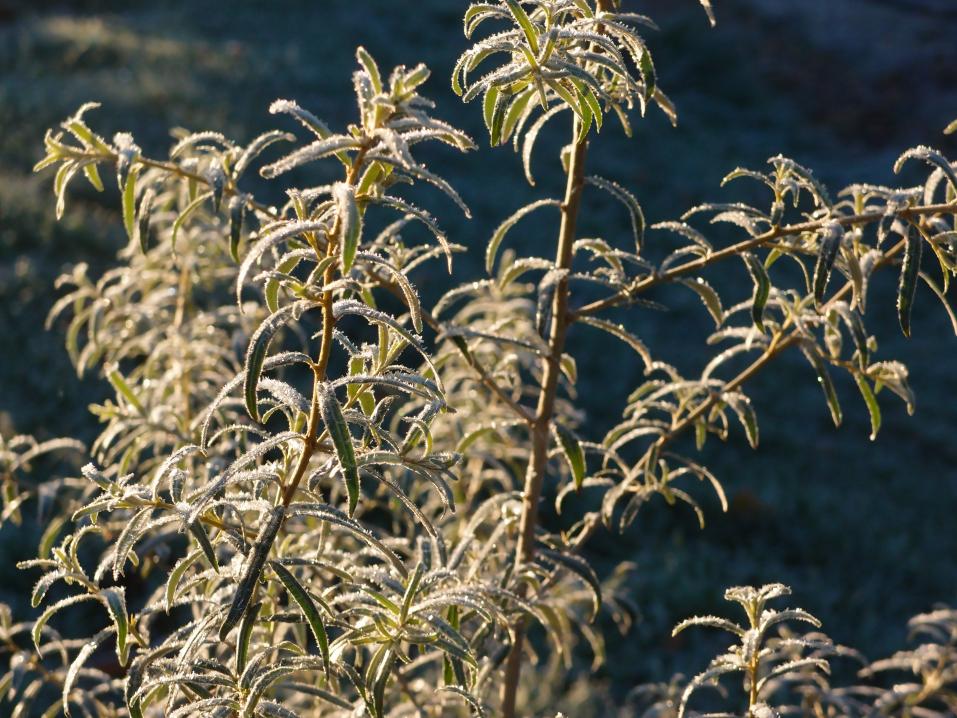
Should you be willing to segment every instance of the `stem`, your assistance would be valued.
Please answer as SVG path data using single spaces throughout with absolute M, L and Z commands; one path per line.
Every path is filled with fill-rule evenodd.
M 161 169 L 181 177 L 194 180 L 210 186 L 210 181 L 204 175 L 186 170 L 173 162 L 161 161 L 139 156 L 135 161 L 143 166 Z M 272 208 L 268 206 L 250 198 L 247 202 L 248 206 L 256 211 L 273 219 L 280 219 L 281 215 Z M 237 187 L 230 180 L 222 192 L 226 196 L 231 196 L 239 193 Z M 111 153 L 110 158 L 116 162 L 117 156 Z
M 191 288 L 190 277 L 190 265 L 184 260 L 181 265 L 180 270 L 175 311 L 173 324 L 176 334 L 181 336 L 181 328 L 185 319 L 186 312 L 190 299 Z M 180 390 L 182 394 L 183 408 L 182 424 L 188 433 L 192 418 L 190 403 L 190 379 L 189 372 L 185 367 L 181 367 L 180 382 Z
M 758 686 L 759 659 L 759 655 L 756 651 L 751 659 L 748 667 L 749 685 L 749 714 L 751 709 L 757 703 L 758 697 L 757 684 Z
M 781 237 L 816 231 L 821 229 L 832 220 L 844 226 L 859 226 L 880 221 L 884 216 L 884 212 L 868 212 L 860 214 L 818 220 L 783 226 L 775 227 L 764 233 L 739 242 L 699 258 L 681 264 L 661 273 L 656 273 L 633 282 L 626 288 L 606 298 L 589 303 L 572 312 L 572 320 L 585 316 L 593 315 L 604 309 L 614 307 L 626 303 L 631 296 L 690 273 L 703 269 L 719 261 L 766 244 Z M 957 211 L 957 201 L 943 204 L 910 207 L 899 212 L 899 216 L 906 218 Z
M 553 417 L 562 357 L 568 326 L 568 281 L 566 276 L 559 281 L 553 300 L 552 314 L 548 337 L 548 352 L 544 364 L 535 416 L 531 423 L 531 455 L 525 478 L 522 509 L 513 575 L 518 575 L 523 563 L 530 562 L 534 555 L 534 545 L 538 516 L 538 506 L 545 476 L 550 429 Z M 584 181 L 584 169 L 587 150 L 587 139 L 578 144 L 579 121 L 576 117 L 572 129 L 572 142 L 574 146 L 569 162 L 564 200 L 561 206 L 561 220 L 555 265 L 560 270 L 570 270 L 578 214 Z M 517 690 L 520 678 L 525 627 L 524 619 L 520 618 L 513 627 L 513 643 L 507 659 L 502 694 L 502 718 L 514 718 Z M 521 594 L 524 588 L 520 585 L 518 589 Z
M 318 356 L 313 366 L 314 380 L 309 414 L 303 448 L 292 476 L 282 491 L 282 506 L 289 506 L 301 481 L 304 476 L 320 438 L 319 426 L 321 421 L 319 402 L 319 385 L 325 381 L 332 344 L 335 322 L 332 291 L 324 291 L 321 298 L 322 312 L 322 334 Z M 346 183 L 355 186 L 359 178 L 363 162 L 369 146 L 364 146 L 356 155 L 346 177 Z M 327 236 L 326 251 L 327 256 L 333 256 L 337 248 L 340 224 L 338 216 Z M 336 263 L 331 263 L 324 272 L 324 285 L 328 286 L 335 279 Z
M 758 358 L 727 383 L 721 391 L 725 392 L 734 391 L 752 378 L 784 350 L 798 343 L 801 335 L 799 328 L 785 334 L 784 330 L 793 323 L 791 315 L 782 324 L 781 328 L 768 347 Z M 699 404 L 680 421 L 674 424 L 670 430 L 659 437 L 643 456 L 638 465 L 645 463 L 650 457 L 655 449 L 659 450 L 666 444 L 681 434 L 690 427 L 704 414 L 721 399 L 720 394 L 714 393 Z M 853 284 L 849 281 L 822 306 L 821 312 L 826 313 L 827 307 L 844 297 L 852 291 Z M 902 239 L 885 253 L 874 268 L 884 265 L 903 250 L 905 243 Z

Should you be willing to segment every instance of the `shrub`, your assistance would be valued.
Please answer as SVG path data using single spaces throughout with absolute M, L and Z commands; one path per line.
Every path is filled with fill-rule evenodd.
M 337 132 L 291 100 L 277 100 L 269 110 L 305 131 L 308 141 L 276 157 L 276 147 L 297 139 L 283 128 L 240 144 L 216 132 L 182 133 L 165 160 L 145 155 L 128 133 L 103 139 L 86 121 L 90 103 L 45 137 L 46 155 L 36 169 L 55 166 L 56 215 L 64 213 L 68 185 L 78 174 L 103 191 L 102 172 L 115 172 L 128 244 L 117 265 L 95 281 L 81 265 L 60 280 L 67 290 L 49 316 L 67 322 L 66 346 L 79 373 L 98 370 L 114 388 L 114 398 L 91 408 L 103 425 L 81 477 L 56 484 L 57 516 L 26 569 L 40 573 L 31 601 L 43 612 L 33 621 L 14 623 L 10 611 L 0 613 L 11 668 L 1 681 L 16 710 L 91 716 L 526 715 L 553 710 L 562 680 L 533 681 L 531 669 L 553 678 L 570 666 L 582 640 L 602 655 L 601 612 L 627 627 L 632 602 L 615 587 L 620 571 L 602 581 L 582 550 L 597 530 L 624 528 L 654 498 L 689 505 L 704 525 L 704 510 L 688 479 L 707 484 L 725 506 L 721 481 L 693 455 L 711 438 L 728 439 L 736 422 L 755 448 L 760 434 L 746 384 L 786 351 L 800 350 L 812 368 L 835 426 L 843 419 L 831 373 L 848 372 L 859 389 L 876 438 L 882 421 L 878 397 L 886 390 L 913 405 L 904 365 L 881 357 L 866 324 L 869 280 L 879 269 L 898 268 L 897 314 L 907 336 L 917 289 L 926 285 L 954 319 L 946 296 L 957 258 L 957 174 L 951 162 L 926 146 L 905 151 L 894 170 L 915 159 L 930 167 L 920 184 L 900 189 L 856 183 L 833 196 L 807 168 L 779 155 L 764 170 L 736 169 L 725 179 L 755 181 L 767 194 L 763 208 L 732 201 L 695 206 L 678 220 L 648 224 L 633 191 L 586 170 L 588 147 L 607 122 L 630 134 L 635 107 L 677 119 L 641 33 L 655 24 L 606 0 L 505 0 L 472 5 L 465 14 L 466 37 L 497 27 L 466 49 L 452 71 L 452 88 L 467 102 L 480 99 L 491 146 L 513 142 L 532 185 L 535 140 L 563 120 L 569 137 L 560 157 L 567 190 L 519 208 L 490 233 L 484 280 L 455 284 L 431 307 L 423 306 L 410 277 L 427 262 L 442 262 L 450 272 L 456 250 L 431 213 L 413 204 L 407 185 L 431 186 L 469 215 L 457 191 L 418 159 L 419 143 L 435 140 L 460 153 L 477 149 L 472 138 L 438 118 L 420 90 L 430 75 L 425 66 L 398 67 L 385 76 L 366 49 L 356 51 L 356 122 Z M 855 655 L 819 634 L 794 635 L 788 623 L 819 624 L 807 611 L 767 609 L 765 603 L 790 591 L 776 585 L 728 589 L 727 597 L 746 609 L 746 625 L 713 616 L 682 622 L 724 628 L 741 641 L 691 681 L 642 688 L 652 715 L 686 715 L 699 687 L 740 672 L 746 695 L 731 697 L 731 715 L 895 713 L 920 716 L 954 708 L 953 616 L 945 610 L 915 619 L 937 642 L 866 668 L 861 677 L 911 667 L 922 681 L 912 686 L 832 688 L 827 677 L 832 656 Z M 633 350 L 647 377 L 621 403 L 621 421 L 605 436 L 594 436 L 576 404 L 577 356 L 588 351 L 589 331 L 611 334 Z M 641 310 L 662 308 L 648 293 L 666 284 L 695 293 L 716 325 L 701 373 L 683 376 L 635 333 Z M 580 238 L 576 225 L 593 189 L 621 202 L 631 237 Z M 4 446 L 6 518 L 39 493 L 16 473 L 40 449 L 19 438 Z M 554 259 L 521 255 L 518 230 L 532 216 L 558 221 Z M 304 188 L 287 180 L 315 161 L 338 168 L 339 180 Z M 286 202 L 275 208 L 253 197 L 255 166 L 262 177 L 282 183 Z M 732 225 L 740 239 L 717 247 L 691 219 Z M 538 517 L 547 487 L 562 524 L 548 527 Z M 751 279 L 745 291 L 718 280 L 743 265 Z M 81 632 L 65 621 L 70 612 L 95 628 Z

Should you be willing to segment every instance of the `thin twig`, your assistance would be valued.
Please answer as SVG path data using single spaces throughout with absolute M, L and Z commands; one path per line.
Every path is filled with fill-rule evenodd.
M 701 270 L 719 261 L 766 244 L 781 237 L 810 232 L 818 231 L 831 222 L 836 222 L 844 226 L 858 226 L 880 221 L 885 215 L 881 212 L 870 212 L 842 217 L 832 217 L 773 228 L 764 233 L 739 242 L 694 260 L 683 263 L 664 272 L 654 274 L 634 281 L 629 286 L 610 296 L 590 303 L 571 312 L 572 321 L 584 316 L 593 315 L 602 310 L 626 303 L 635 295 L 688 274 Z M 904 209 L 897 214 L 902 217 L 919 216 L 957 211 L 957 201 L 944 204 L 918 206 Z

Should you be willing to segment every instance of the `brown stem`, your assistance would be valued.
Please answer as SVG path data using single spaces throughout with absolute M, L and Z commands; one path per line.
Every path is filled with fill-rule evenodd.
M 314 384 L 303 448 L 291 478 L 282 491 L 282 501 L 285 506 L 290 504 L 319 442 L 319 428 L 320 422 L 318 384 L 325 379 L 331 348 L 335 319 L 332 312 L 332 292 L 323 292 L 322 301 L 323 328 L 319 354 L 313 366 Z M 141 156 L 136 159 L 143 166 L 161 169 L 181 177 L 197 181 L 209 186 L 210 182 L 205 176 L 185 169 L 175 163 L 150 159 Z M 358 182 L 364 158 L 370 146 L 363 146 L 356 155 L 347 174 L 346 183 L 355 186 Z M 246 203 L 256 211 L 273 219 L 281 219 L 281 215 L 272 208 L 249 198 Z M 328 235 L 325 249 L 328 257 L 335 253 L 339 230 L 338 218 Z M 324 273 L 324 283 L 328 286 L 334 279 L 335 265 L 331 264 Z M 238 189 L 230 183 L 224 190 L 224 195 L 238 194 Z M 111 154 L 111 159 L 116 160 L 116 154 Z
M 176 302 L 173 324 L 176 333 L 180 336 L 180 330 L 184 322 L 187 308 L 190 298 L 191 291 L 190 274 L 190 267 L 188 262 L 184 260 L 180 268 Z M 183 406 L 182 426 L 188 431 L 192 420 L 190 402 L 190 377 L 184 361 L 179 380 Z
M 284 506 L 289 506 L 302 479 L 320 439 L 319 429 L 321 421 L 319 403 L 319 384 L 325 381 L 332 344 L 335 319 L 333 312 L 333 297 L 331 291 L 324 291 L 321 298 L 322 314 L 322 333 L 318 357 L 313 365 L 314 381 L 306 432 L 303 437 L 304 445 L 291 478 L 282 490 L 282 502 Z M 365 145 L 356 155 L 346 177 L 346 183 L 355 186 L 359 179 L 362 164 L 369 147 Z M 340 224 L 338 216 L 327 236 L 326 250 L 327 256 L 333 256 L 337 247 Z M 328 286 L 335 278 L 336 265 L 333 261 L 326 269 L 323 277 L 324 285 Z
M 200 182 L 209 186 L 211 182 L 205 176 L 185 169 L 173 162 L 160 161 L 140 156 L 136 160 L 140 165 L 161 169 L 184 178 Z M 247 205 L 256 211 L 273 219 L 281 219 L 281 215 L 272 208 L 253 199 L 247 199 Z M 228 196 L 238 194 L 238 188 L 230 182 L 224 189 L 224 195 Z M 118 156 L 112 155 L 114 161 Z
M 538 516 L 538 506 L 545 477 L 550 430 L 553 418 L 562 356 L 568 327 L 568 277 L 563 277 L 558 283 L 554 296 L 548 338 L 548 353 L 545 358 L 535 416 L 531 423 L 531 454 L 525 477 L 522 508 L 514 571 L 516 577 L 524 564 L 534 557 L 534 545 Z M 559 271 L 571 268 L 573 246 L 584 178 L 584 169 L 587 150 L 587 140 L 578 143 L 579 123 L 577 117 L 572 126 L 573 151 L 569 160 L 565 196 L 561 208 L 561 220 L 555 265 Z M 525 627 L 524 620 L 520 618 L 513 627 L 513 643 L 506 661 L 505 675 L 502 693 L 502 718 L 514 718 L 517 690 L 520 678 Z M 520 584 L 519 593 L 524 592 Z
M 750 660 L 748 667 L 749 687 L 749 709 L 753 708 L 757 702 L 758 698 L 758 674 L 760 665 L 759 654 L 756 651 Z
M 784 350 L 793 346 L 800 340 L 801 333 L 796 329 L 787 334 L 783 331 L 793 323 L 791 315 L 783 323 L 778 333 L 764 352 L 752 363 L 727 383 L 722 390 L 724 393 L 735 390 L 752 378 Z M 665 445 L 688 429 L 703 415 L 721 399 L 720 394 L 714 393 L 698 405 L 666 433 L 662 434 L 643 456 L 639 462 L 639 466 Z M 853 284 L 849 281 L 821 307 L 822 313 L 826 312 L 827 307 L 840 300 L 852 291 Z M 885 253 L 878 262 L 875 268 L 887 263 L 903 250 L 905 243 L 902 239 Z
M 593 315 L 602 310 L 623 304 L 634 295 L 677 278 L 703 269 L 719 261 L 769 243 L 781 237 L 816 231 L 821 229 L 832 220 L 844 226 L 858 226 L 877 222 L 885 216 L 882 212 L 868 212 L 860 214 L 805 222 L 797 224 L 775 227 L 764 233 L 711 253 L 703 257 L 683 263 L 664 272 L 655 274 L 635 281 L 626 288 L 606 298 L 589 303 L 572 312 L 572 320 L 585 316 Z M 903 209 L 898 215 L 905 218 L 957 211 L 957 201 L 944 204 L 920 206 Z

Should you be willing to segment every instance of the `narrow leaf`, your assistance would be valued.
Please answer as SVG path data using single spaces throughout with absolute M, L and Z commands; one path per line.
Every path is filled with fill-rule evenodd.
M 255 625 L 262 607 L 262 602 L 257 602 L 249 607 L 242 619 L 237 637 L 236 652 L 236 675 L 242 675 L 246 667 L 250 642 Z
M 329 675 L 329 665 L 330 661 L 328 636 L 320 615 L 312 598 L 291 572 L 278 562 L 273 561 L 269 564 L 289 593 L 299 606 L 309 625 L 321 654 L 326 674 Z
M 906 239 L 905 252 L 901 269 L 897 299 L 897 308 L 899 321 L 903 334 L 909 338 L 911 331 L 911 318 L 923 248 L 923 240 L 918 233 L 909 231 Z
M 228 208 L 229 214 L 229 250 L 231 258 L 236 262 L 239 262 L 239 246 L 241 238 L 242 229 L 245 210 L 245 199 L 239 195 L 234 195 L 230 200 Z
M 820 246 L 815 266 L 813 278 L 813 293 L 815 304 L 820 308 L 831 273 L 844 233 L 843 227 L 837 222 L 831 222 L 825 227 L 820 239 Z
M 598 176 L 590 176 L 586 178 L 586 182 L 606 191 L 621 202 L 629 212 L 636 250 L 640 252 L 643 242 L 645 227 L 645 218 L 641 207 L 634 195 L 617 183 Z
M 854 377 L 858 387 L 867 407 L 870 416 L 871 426 L 870 440 L 875 440 L 879 431 L 882 419 L 879 405 L 866 377 L 861 374 L 855 373 Z
M 524 34 L 529 46 L 534 54 L 538 55 L 538 35 L 537 30 L 524 10 L 516 0 L 506 0 L 509 9 L 521 28 Z
M 945 174 L 956 193 L 957 191 L 957 174 L 949 161 L 939 152 L 929 147 L 923 146 L 918 146 L 904 152 L 895 163 L 894 168 L 895 174 L 900 172 L 904 164 L 911 159 L 917 159 L 922 160 L 938 168 Z
M 328 383 L 322 383 L 317 388 L 320 394 L 320 412 L 333 443 L 347 492 L 349 506 L 347 514 L 351 517 L 354 513 L 358 503 L 360 490 L 360 484 L 352 437 L 333 388 Z
M 493 270 L 497 253 L 500 246 L 506 235 L 512 227 L 524 217 L 539 208 L 549 206 L 560 207 L 560 202 L 553 199 L 541 199 L 533 202 L 518 210 L 500 224 L 493 234 L 487 246 L 485 262 L 487 272 L 491 274 Z
M 128 659 L 128 645 L 127 641 L 129 628 L 124 589 L 120 587 L 105 588 L 101 593 L 116 628 L 116 653 L 121 666 L 125 666 Z
M 553 425 L 555 434 L 572 475 L 576 490 L 580 490 L 586 473 L 586 465 L 584 452 L 580 442 L 573 432 L 556 421 Z
M 752 318 L 756 326 L 763 331 L 763 314 L 770 292 L 771 283 L 766 268 L 756 255 L 750 252 L 742 252 L 741 256 L 745 263 L 754 283 L 754 290 L 752 298 Z
M 824 362 L 815 345 L 802 344 L 802 351 L 815 370 L 818 380 L 823 392 L 835 426 L 840 426 L 842 419 L 842 413 L 835 387 Z
M 301 304 L 295 303 L 281 308 L 272 314 L 263 321 L 252 336 L 247 351 L 245 361 L 244 390 L 245 405 L 250 417 L 256 421 L 260 420 L 257 402 L 257 388 L 269 345 L 277 331 L 291 320 L 297 310 L 301 308 Z
M 225 641 L 226 637 L 232 629 L 244 615 L 253 595 L 256 584 L 261 576 L 267 557 L 285 516 L 285 507 L 281 505 L 274 508 L 258 534 L 250 554 L 246 560 L 245 567 L 226 617 L 219 631 L 220 640 Z
M 122 211 L 124 226 L 128 237 L 132 242 L 135 236 L 136 222 L 136 208 L 135 201 L 136 183 L 139 172 L 139 167 L 134 167 L 127 174 L 122 193 Z
M 355 191 L 353 187 L 346 183 L 337 183 L 334 187 L 333 193 L 338 206 L 338 214 L 339 230 L 342 243 L 340 250 L 340 264 L 343 274 L 348 274 L 353 264 L 357 250 L 362 227 L 361 216 L 356 202 Z

